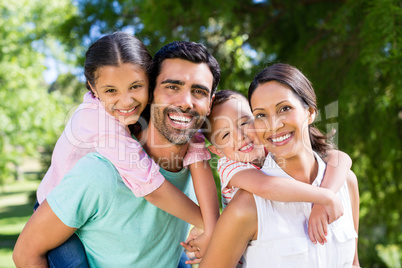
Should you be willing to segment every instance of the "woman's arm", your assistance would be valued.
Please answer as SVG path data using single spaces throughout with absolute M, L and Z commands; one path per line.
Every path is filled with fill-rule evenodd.
M 258 231 L 258 224 L 257 211 L 253 195 L 245 191 L 239 190 L 233 199 L 226 208 L 220 217 L 213 232 L 211 240 L 204 257 L 201 262 L 199 268 L 208 268 L 210 267 L 219 268 L 235 267 L 245 250 L 250 240 L 256 239 Z
M 77 229 L 69 227 L 62 222 L 51 209 L 46 200 L 38 207 L 38 208 L 31 217 L 22 231 L 16 243 L 13 253 L 13 258 L 14 262 L 17 267 L 48 267 L 48 264 L 46 256 L 47 252 L 55 248 L 65 242 Z
M 350 198 L 354 225 L 356 233 L 358 234 L 359 224 L 359 194 L 358 183 L 356 175 L 351 171 L 350 170 L 347 178 L 347 182 L 349 194 Z M 355 255 L 353 263 L 353 267 L 360 267 L 358 256 L 358 238 L 356 238 L 356 248 Z

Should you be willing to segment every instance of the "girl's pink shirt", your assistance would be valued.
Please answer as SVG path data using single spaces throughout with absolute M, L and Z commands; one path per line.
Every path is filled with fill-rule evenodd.
M 97 152 L 107 158 L 117 169 L 127 187 L 138 197 L 144 196 L 154 191 L 164 182 L 164 178 L 159 171 L 159 167 L 143 150 L 139 142 L 132 138 L 128 129 L 115 118 L 108 113 L 97 98 L 94 98 L 90 92 L 85 94 L 83 103 L 81 103 L 71 117 L 56 144 L 52 156 L 51 165 L 39 186 L 37 193 L 37 197 L 40 204 L 45 200 L 47 195 L 57 186 L 64 177 L 78 161 L 82 157 L 91 152 Z M 186 166 L 196 162 L 210 159 L 210 155 L 208 151 L 205 147 L 205 142 L 202 136 L 198 134 L 190 141 L 190 146 L 184 159 L 184 165 Z

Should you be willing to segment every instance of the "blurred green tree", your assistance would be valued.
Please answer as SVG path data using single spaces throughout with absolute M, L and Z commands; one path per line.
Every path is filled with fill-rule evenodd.
M 57 54 L 51 55 L 55 58 L 63 54 L 62 48 L 55 38 L 55 34 L 58 30 L 59 25 L 71 16 L 77 9 L 67 0 L 51 2 L 23 0 L 19 1 L 3 0 L 0 4 L 0 101 L 0 185 L 13 174 L 18 177 L 19 167 L 24 156 L 37 156 L 41 148 L 45 148 L 54 144 L 56 138 L 61 132 L 65 123 L 66 111 L 72 104 L 71 98 L 64 96 L 58 92 L 48 94 L 48 85 L 44 82 L 43 74 L 45 68 L 45 60 L 51 47 L 56 44 L 60 49 Z
M 207 0 L 202 1 L 166 0 L 130 1 L 85 0 L 76 2 L 80 14 L 65 22 L 66 37 L 63 42 L 74 47 L 86 46 L 102 34 L 116 30 L 130 31 L 140 37 L 153 53 L 164 44 L 178 39 L 203 42 L 221 63 L 222 71 L 221 89 L 230 88 L 245 93 L 254 74 L 270 63 L 279 61 L 292 64 L 301 69 L 314 84 L 318 97 L 321 116 L 318 125 L 322 128 L 336 126 L 338 132 L 336 140 L 340 149 L 350 154 L 354 162 L 353 169 L 358 176 L 361 194 L 360 257 L 362 266 L 380 267 L 385 265 L 376 251 L 375 245 L 400 245 L 402 240 L 401 218 L 402 208 L 400 197 L 402 192 L 401 169 L 402 101 L 402 53 L 402 2 L 395 0 L 366 0 L 343 1 L 305 0 L 253 0 L 223 1 Z
M 38 112 L 21 123 L 23 113 L 34 107 L 47 107 L 55 104 L 39 103 L 50 96 L 43 92 L 34 97 L 26 94 L 45 88 L 41 85 L 40 74 L 43 70 L 43 53 L 31 48 L 34 40 L 48 40 L 48 36 L 57 36 L 57 45 L 66 46 L 78 66 L 82 66 L 85 49 L 103 34 L 118 30 L 127 31 L 137 35 L 154 53 L 163 45 L 174 40 L 190 40 L 204 43 L 219 61 L 222 68 L 221 89 L 231 88 L 246 93 L 249 83 L 258 71 L 272 62 L 285 62 L 296 66 L 303 71 L 313 83 L 317 93 L 321 115 L 318 124 L 323 130 L 335 126 L 338 132 L 336 140 L 340 149 L 348 153 L 354 161 L 353 168 L 358 177 L 361 195 L 361 217 L 359 247 L 361 264 L 365 267 L 385 267 L 389 252 L 400 254 L 394 258 L 401 259 L 402 227 L 401 223 L 402 207 L 400 200 L 402 190 L 401 172 L 402 102 L 402 53 L 402 2 L 398 0 L 354 0 L 350 1 L 304 0 L 248 0 L 226 1 L 206 0 L 202 1 L 168 0 L 78 0 L 44 4 L 39 1 L 20 1 L 18 5 L 9 0 L 1 2 L 0 33 L 5 34 L 1 40 L 0 69 L 0 91 L 2 103 L 0 107 L 1 154 L 7 157 L 12 156 L 4 145 L 6 141 L 13 146 L 13 152 L 17 152 L 18 139 L 29 140 L 29 136 L 16 137 L 22 127 L 31 126 L 42 112 Z M 69 79 L 61 77 L 52 89 L 67 88 Z M 40 136 L 39 143 L 51 136 L 52 130 L 47 130 L 47 134 Z M 71 86 L 67 91 L 73 94 L 75 86 Z M 32 131 L 40 127 L 26 127 Z M 25 79 L 18 79 L 23 72 Z M 41 123 L 42 127 L 50 125 Z

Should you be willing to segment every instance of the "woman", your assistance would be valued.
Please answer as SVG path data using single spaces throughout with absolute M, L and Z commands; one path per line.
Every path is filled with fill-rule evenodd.
M 244 251 L 244 260 L 243 267 L 349 267 L 359 265 L 355 249 L 356 238 L 348 189 L 345 182 L 337 193 L 344 207 L 344 215 L 329 226 L 326 245 L 313 244 L 307 237 L 307 224 L 311 210 L 311 203 L 293 202 L 286 203 L 267 200 L 243 191 L 238 192 L 223 213 L 216 226 L 209 246 L 200 267 L 235 267 Z M 260 139 L 270 153 L 267 157 L 261 170 L 267 174 L 319 186 L 325 171 L 325 164 L 321 159 L 332 147 L 318 130 L 311 126 L 317 113 L 316 98 L 311 84 L 301 72 L 292 66 L 284 64 L 275 64 L 265 69 L 255 77 L 249 88 L 249 100 L 255 120 L 254 125 Z

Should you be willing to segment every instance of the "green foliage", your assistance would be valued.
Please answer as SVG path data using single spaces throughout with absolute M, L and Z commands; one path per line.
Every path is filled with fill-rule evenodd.
M 68 94 L 79 100 L 79 82 L 69 74 L 62 76 L 52 86 L 53 93 L 49 95 L 41 77 L 45 52 L 40 49 L 45 47 L 61 62 L 82 66 L 86 48 L 101 35 L 117 30 L 132 31 L 144 42 L 153 54 L 163 45 L 177 39 L 198 41 L 206 45 L 221 64 L 222 74 L 220 89 L 234 89 L 246 94 L 249 83 L 257 72 L 270 63 L 279 61 L 293 64 L 303 71 L 312 82 L 317 93 L 321 115 L 318 124 L 322 129 L 332 125 L 338 126 L 336 140 L 340 149 L 348 153 L 353 159 L 353 169 L 358 177 L 361 196 L 361 207 L 359 241 L 359 254 L 362 267 L 383 267 L 388 264 L 389 245 L 398 245 L 402 243 L 401 207 L 400 198 L 402 191 L 401 173 L 402 101 L 402 53 L 402 2 L 395 0 L 361 0 L 345 1 L 303 0 L 299 1 L 287 0 L 253 1 L 248 0 L 226 1 L 207 0 L 201 1 L 169 0 L 86 0 L 68 1 L 17 1 L 5 0 L 0 3 L 1 16 L 0 23 L 0 99 L 4 101 L 0 105 L 0 151 L 0 173 L 7 172 L 6 162 L 17 161 L 22 154 L 35 151 L 38 145 L 44 146 L 54 139 L 62 124 L 60 118 L 51 118 L 66 111 L 70 101 L 60 95 Z M 69 53 L 59 52 L 65 47 L 69 48 Z
M 78 36 L 86 42 L 96 40 L 100 34 L 119 29 L 130 30 L 142 39 L 153 53 L 164 44 L 179 39 L 198 41 L 204 43 L 219 61 L 222 68 L 221 89 L 231 88 L 245 93 L 254 74 L 270 63 L 278 61 L 290 63 L 302 70 L 313 83 L 318 97 L 321 116 L 318 125 L 322 128 L 332 125 L 338 125 L 336 140 L 340 149 L 348 153 L 353 159 L 353 169 L 358 176 L 361 195 L 360 254 L 361 264 L 365 267 L 386 265 L 381 260 L 375 248 L 376 244 L 400 244 L 402 240 L 401 220 L 402 208 L 400 201 L 402 187 L 401 176 L 401 112 L 402 94 L 401 90 L 402 76 L 401 54 L 402 6 L 400 1 L 391 0 L 317 1 L 301 1 L 281 0 L 252 2 L 248 0 L 228 1 L 186 1 L 180 0 L 140 1 L 127 1 L 88 0 L 77 2 L 80 13 L 74 20 L 74 27 L 70 27 L 69 35 Z M 327 113 L 328 107 L 336 108 L 335 118 Z
M 52 31 L 66 16 L 70 16 L 74 8 L 69 1 L 57 1 L 46 3 L 42 1 L 17 1 L 5 0 L 0 3 L 1 16 L 0 21 L 0 97 L 1 101 L 0 106 L 0 186 L 11 174 L 15 173 L 14 166 L 19 166 L 23 155 L 38 155 L 38 148 L 54 144 L 56 138 L 61 132 L 64 122 L 67 108 L 72 102 L 58 93 L 48 94 L 46 85 L 43 78 L 46 43 L 56 42 Z
M 399 245 L 389 245 L 385 247 L 386 246 L 381 245 L 377 245 L 376 248 L 377 252 L 380 257 L 388 267 L 399 268 L 401 268 L 402 258 L 402 251 Z

